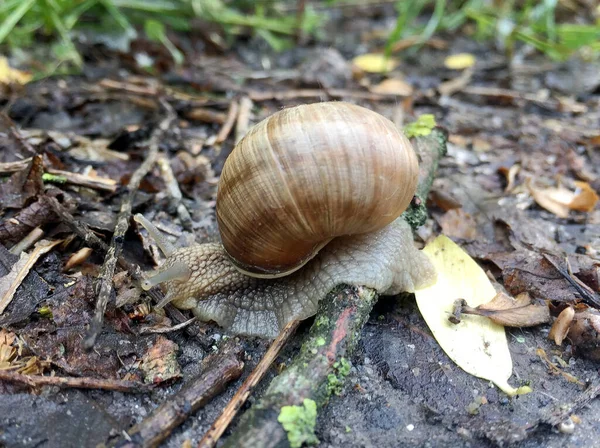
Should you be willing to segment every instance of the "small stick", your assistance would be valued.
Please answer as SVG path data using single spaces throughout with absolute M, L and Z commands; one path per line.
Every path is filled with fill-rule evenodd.
M 270 366 L 282 348 L 298 327 L 299 321 L 295 320 L 288 323 L 273 342 L 261 360 L 241 386 L 231 400 L 224 409 L 221 414 L 206 433 L 200 442 L 197 448 L 210 448 L 214 447 L 220 437 L 227 428 L 238 411 L 244 404 L 254 388 L 264 376 Z
M 16 244 L 35 228 L 57 220 L 57 216 L 45 200 L 45 196 L 41 196 L 34 202 L 19 211 L 12 217 L 0 222 L 0 240 L 5 244 Z
M 192 379 L 175 394 L 167 399 L 150 415 L 141 422 L 127 431 L 127 440 L 122 440 L 110 446 L 122 448 L 156 447 L 170 435 L 172 431 L 196 411 L 208 403 L 215 396 L 224 390 L 226 384 L 240 377 L 243 370 L 244 364 L 240 359 L 243 353 L 242 345 L 238 342 L 231 341 L 227 343 L 216 353 L 210 356 L 203 361 L 204 366 L 201 374 Z
M 301 89 L 299 90 L 269 91 L 256 91 L 252 90 L 248 92 L 248 96 L 254 101 L 258 102 L 274 100 L 282 101 L 299 99 L 304 98 L 324 98 L 328 97 L 335 98 L 343 98 L 343 97 L 376 101 L 396 101 L 399 95 L 393 94 L 375 93 L 357 90 L 339 89 Z
M 182 194 L 178 183 L 173 172 L 170 163 L 164 155 L 158 158 L 157 162 L 162 176 L 165 181 L 167 187 L 167 191 L 177 208 L 177 213 L 183 227 L 187 230 L 192 230 L 192 219 L 186 207 L 182 202 L 183 195 Z
M 245 413 L 232 435 L 225 442 L 224 447 L 247 448 L 262 446 L 288 446 L 287 433 L 277 419 L 283 406 L 302 405 L 304 399 L 312 399 L 320 409 L 327 401 L 335 389 L 329 387 L 331 375 L 335 376 L 336 383 L 341 385 L 344 377 L 339 368 L 340 364 L 349 367 L 347 360 L 359 341 L 361 328 L 367 320 L 377 298 L 377 292 L 371 288 L 342 285 L 329 293 L 320 304 L 316 318 L 299 353 L 285 370 L 273 380 L 258 403 Z
M 89 227 L 86 223 L 78 220 L 63 206 L 54 197 L 45 196 L 39 199 L 44 203 L 47 204 L 52 211 L 78 236 L 88 245 L 105 254 L 109 251 L 109 246 L 96 235 Z M 141 269 L 136 265 L 131 263 L 121 256 L 118 256 L 118 262 L 122 269 L 128 271 L 132 278 L 140 285 L 143 278 L 141 274 Z M 146 292 L 157 304 L 164 298 L 162 294 L 157 288 L 153 288 Z
M 226 122 L 227 116 L 225 113 L 219 112 L 203 107 L 197 107 L 191 109 L 185 113 L 185 117 L 190 120 L 199 121 L 209 123 L 214 123 L 222 125 Z
M 33 157 L 30 157 L 19 161 L 11 162 L 0 163 L 0 174 L 8 174 L 16 172 L 21 171 L 29 167 Z
M 175 113 L 168 103 L 161 101 L 163 106 L 168 113 L 151 135 L 148 153 L 143 163 L 135 170 L 127 187 L 128 191 L 122 202 L 110 246 L 106 254 L 98 279 L 96 308 L 87 334 L 83 343 L 85 348 L 89 350 L 94 346 L 97 337 L 101 330 L 105 311 L 112 291 L 112 282 L 117 262 L 120 255 L 125 234 L 128 228 L 131 215 L 132 203 L 140 183 L 153 166 L 158 155 L 158 140 L 167 129 L 175 118 Z
M 240 100 L 240 106 L 235 131 L 235 143 L 239 142 L 243 136 L 247 133 L 249 126 L 250 116 L 253 105 L 252 101 L 249 97 L 245 96 Z
M 157 328 L 151 327 L 144 327 L 140 329 L 140 334 L 153 334 L 158 333 L 162 334 L 177 331 L 183 329 L 187 327 L 197 319 L 194 317 L 174 326 L 169 327 L 165 328 L 161 327 Z
M 14 372 L 4 370 L 0 370 L 0 381 L 24 384 L 34 387 L 49 386 L 55 386 L 63 388 L 98 389 L 123 392 L 128 393 L 139 393 L 151 391 L 152 387 L 144 384 L 130 381 L 118 380 L 112 380 L 84 377 L 79 377 L 75 378 L 37 375 L 26 375 Z
M 109 178 L 92 176 L 88 176 L 83 174 L 48 168 L 44 171 L 49 174 L 55 176 L 59 176 L 55 181 L 59 183 L 66 183 L 109 192 L 115 192 L 117 189 L 117 181 Z
M 239 106 L 237 101 L 233 100 L 231 103 L 228 111 L 226 120 L 216 137 L 215 143 L 219 144 L 225 141 L 229 135 L 232 129 L 238 115 Z
M 17 255 L 31 247 L 34 244 L 41 238 L 43 237 L 44 233 L 39 227 L 35 227 L 27 236 L 25 236 L 22 240 L 16 244 L 9 250 L 12 254 Z

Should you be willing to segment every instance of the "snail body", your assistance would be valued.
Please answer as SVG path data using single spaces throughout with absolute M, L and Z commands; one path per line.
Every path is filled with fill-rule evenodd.
M 418 179 L 418 161 L 409 141 L 395 125 L 380 115 L 361 107 L 339 102 L 305 105 L 282 110 L 259 123 L 237 144 L 225 163 L 218 186 L 216 213 L 222 244 L 202 244 L 176 250 L 166 243 L 155 228 L 139 214 L 135 216 L 159 244 L 167 258 L 156 274 L 146 280 L 145 289 L 161 282 L 166 293 L 164 303 L 171 301 L 179 308 L 190 309 L 202 320 L 212 320 L 235 333 L 273 338 L 290 320 L 307 318 L 316 312 L 319 300 L 338 284 L 356 284 L 374 288 L 381 294 L 396 294 L 403 291 L 412 292 L 431 283 L 436 275 L 427 257 L 414 247 L 410 226 L 400 217 L 414 196 Z

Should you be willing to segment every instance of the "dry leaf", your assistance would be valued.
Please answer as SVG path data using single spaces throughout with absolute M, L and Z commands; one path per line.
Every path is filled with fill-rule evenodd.
M 575 314 L 568 333 L 569 339 L 577 353 L 586 358 L 596 361 L 600 361 L 600 313 L 597 309 L 587 308 L 583 310 L 575 312 Z
M 472 314 L 486 317 L 500 325 L 514 327 L 529 327 L 539 325 L 550 321 L 550 314 L 547 304 L 542 304 L 532 303 L 530 296 L 527 292 L 521 293 L 515 299 L 503 292 L 499 292 L 491 301 L 487 303 L 474 308 L 467 307 L 462 309 L 463 314 Z
M 65 272 L 75 267 L 80 265 L 86 261 L 93 252 L 91 248 L 86 247 L 82 248 L 72 255 L 66 263 L 64 269 Z
M 0 56 L 0 84 L 7 84 L 7 85 L 15 83 L 21 84 L 25 84 L 31 80 L 32 76 L 31 74 L 14 69 L 9 66 L 8 61 L 5 57 Z
M 50 251 L 55 246 L 64 240 L 58 240 L 54 241 L 40 240 L 35 246 L 33 251 L 29 254 L 22 253 L 20 259 L 12 267 L 10 272 L 6 275 L 0 278 L 0 307 L 0 314 L 2 314 L 13 298 L 14 294 L 40 256 Z
M 148 350 L 145 354 L 140 365 L 140 369 L 144 374 L 144 382 L 152 384 L 159 384 L 163 382 L 181 377 L 181 370 L 177 360 L 177 352 L 179 348 L 177 344 L 160 335 L 155 342 Z
M 435 284 L 416 292 L 417 304 L 428 326 L 441 347 L 455 363 L 469 374 L 492 381 L 508 395 L 524 394 L 530 392 L 530 388 L 526 386 L 516 389 L 509 385 L 508 380 L 512 373 L 512 361 L 503 327 L 482 316 L 472 316 L 455 325 L 448 321 L 448 315 L 452 313 L 455 299 L 463 298 L 472 305 L 477 306 L 488 302 L 494 298 L 496 291 L 485 273 L 472 258 L 446 236 L 441 235 L 425 247 L 423 251 L 430 259 L 437 271 L 437 280 Z
M 385 73 L 394 69 L 398 64 L 397 60 L 390 58 L 386 58 L 384 54 L 374 53 L 369 53 L 367 54 L 359 55 L 352 60 L 353 64 L 355 65 L 365 72 L 376 73 Z
M 585 212 L 591 212 L 595 207 L 600 198 L 596 192 L 587 182 L 579 181 L 574 181 L 575 185 L 577 186 L 577 190 L 573 199 L 569 205 L 569 207 L 573 210 Z
M 561 218 L 567 218 L 570 210 L 574 210 L 584 212 L 591 212 L 595 207 L 600 198 L 587 182 L 575 181 L 578 190 L 572 191 L 564 187 L 539 188 L 533 185 L 529 179 L 525 182 L 531 195 L 537 204 Z
M 472 240 L 478 237 L 477 223 L 471 215 L 465 212 L 461 207 L 457 209 L 450 209 L 438 219 L 440 225 L 444 234 L 450 237 Z
M 402 96 L 408 96 L 412 95 L 413 91 L 413 87 L 408 83 L 402 79 L 394 78 L 383 80 L 380 84 L 370 87 L 370 91 L 374 93 L 387 94 L 392 94 Z
M 568 333 L 575 314 L 575 310 L 571 307 L 567 307 L 561 312 L 557 318 L 552 326 L 548 335 L 548 338 L 553 340 L 557 345 L 561 345 Z
M 476 58 L 473 54 L 467 53 L 460 53 L 458 54 L 451 55 L 445 58 L 444 62 L 445 68 L 456 70 L 460 70 L 468 68 L 473 66 L 476 62 Z

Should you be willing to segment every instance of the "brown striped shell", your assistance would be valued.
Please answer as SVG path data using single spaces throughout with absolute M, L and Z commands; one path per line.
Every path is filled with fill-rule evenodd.
M 343 102 L 324 102 L 283 109 L 255 125 L 236 146 L 225 162 L 218 186 L 216 214 L 224 248 L 238 268 L 247 274 L 262 277 L 279 277 L 294 271 L 302 266 L 333 238 L 344 235 L 360 234 L 381 229 L 399 217 L 412 200 L 418 182 L 418 163 L 416 155 L 408 139 L 391 121 L 369 109 Z

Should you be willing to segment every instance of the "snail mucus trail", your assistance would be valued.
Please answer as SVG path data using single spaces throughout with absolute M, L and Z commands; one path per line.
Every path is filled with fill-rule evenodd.
M 411 228 L 400 216 L 413 198 L 418 181 L 418 160 L 410 142 L 392 122 L 371 110 L 344 102 L 324 102 L 283 109 L 255 125 L 237 145 L 226 160 L 218 185 L 216 213 L 222 243 L 201 244 L 175 249 L 143 215 L 136 215 L 135 220 L 146 228 L 167 258 L 155 273 L 146 277 L 144 290 L 161 283 L 166 297 L 160 306 L 170 302 L 180 309 L 191 309 L 200 320 L 213 321 L 233 333 L 273 338 L 292 319 L 305 319 L 315 314 L 320 300 L 338 284 L 362 285 L 376 289 L 381 296 L 413 291 L 435 282 L 435 271 L 427 257 L 415 247 Z

